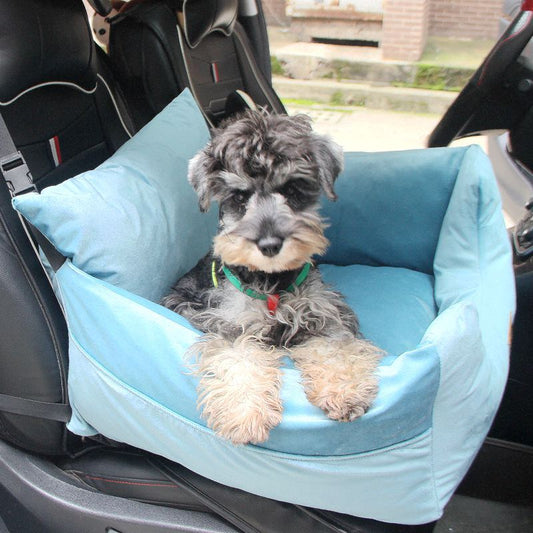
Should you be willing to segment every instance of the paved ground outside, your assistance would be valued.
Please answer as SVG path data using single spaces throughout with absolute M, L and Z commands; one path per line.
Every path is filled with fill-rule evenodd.
M 274 76 L 273 86 L 284 102 L 290 114 L 301 112 L 311 116 L 316 130 L 330 135 L 347 150 L 375 151 L 398 150 L 425 147 L 426 140 L 444 112 L 456 97 L 457 92 L 396 87 L 395 83 L 418 64 L 382 60 L 380 48 L 299 42 L 289 28 L 273 26 L 268 28 L 271 55 L 288 63 L 293 62 L 299 67 L 285 70 L 290 74 Z M 448 66 L 474 70 L 490 49 L 491 43 L 486 41 L 464 42 L 438 40 L 428 45 L 423 60 L 424 64 Z M 478 143 L 485 148 L 487 143 L 481 136 L 456 142 L 460 144 Z M 331 105 L 334 99 L 358 105 Z M 339 75 L 332 78 L 328 76 L 333 70 Z
M 440 119 L 440 115 L 434 115 L 400 112 L 359 107 L 344 107 L 335 109 L 330 106 L 311 105 L 296 105 L 289 102 L 286 105 L 289 114 L 304 113 L 309 115 L 313 120 L 314 127 L 317 132 L 329 135 L 341 145 L 347 151 L 377 151 L 400 150 L 426 147 L 427 138 Z M 479 144 L 486 150 L 486 137 L 479 136 L 455 141 L 453 145 Z

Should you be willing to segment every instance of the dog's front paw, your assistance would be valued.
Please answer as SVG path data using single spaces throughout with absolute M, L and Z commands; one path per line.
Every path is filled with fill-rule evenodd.
M 281 405 L 276 405 L 277 401 L 270 405 L 257 405 L 257 399 L 252 399 L 251 402 L 233 399 L 230 406 L 222 411 L 214 411 L 207 401 L 203 403 L 203 415 L 207 420 L 208 425 L 220 436 L 230 441 L 235 445 L 246 444 L 257 444 L 267 440 L 271 429 L 278 425 L 281 421 L 282 415 Z
M 334 420 L 342 422 L 347 422 L 352 421 L 360 417 L 368 411 L 377 394 L 378 388 L 377 378 L 373 375 L 359 376 L 338 374 L 333 371 L 329 379 L 329 383 L 322 386 L 318 384 L 313 384 L 308 387 L 307 394 L 309 401 L 324 411 L 328 417 Z
M 301 371 L 305 390 L 307 397 L 310 402 L 323 410 L 330 419 L 345 422 L 352 421 L 361 416 L 369 409 L 378 392 L 378 382 L 376 371 L 382 352 L 370 343 L 360 339 L 356 339 L 344 341 L 334 341 L 318 338 L 308 342 L 292 352 L 298 367 Z
M 280 354 L 264 347 L 257 342 L 239 341 L 230 342 L 221 338 L 216 337 L 199 342 L 198 349 L 200 354 L 198 368 L 200 377 L 199 390 L 199 405 L 202 410 L 202 415 L 208 425 L 220 436 L 235 444 L 260 443 L 268 439 L 269 431 L 281 422 L 282 414 L 282 405 L 279 395 L 281 383 L 281 373 L 278 366 Z

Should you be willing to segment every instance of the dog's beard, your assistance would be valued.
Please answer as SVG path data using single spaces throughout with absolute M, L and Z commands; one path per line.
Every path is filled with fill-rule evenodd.
M 278 253 L 272 257 L 266 256 L 260 251 L 255 242 L 240 235 L 237 231 L 229 232 L 223 231 L 214 238 L 214 254 L 220 258 L 225 264 L 243 266 L 253 271 L 260 271 L 268 273 L 282 272 L 299 268 L 309 261 L 313 255 L 323 255 L 329 243 L 323 233 L 324 225 L 317 221 L 308 221 L 289 235 L 284 241 L 282 247 Z

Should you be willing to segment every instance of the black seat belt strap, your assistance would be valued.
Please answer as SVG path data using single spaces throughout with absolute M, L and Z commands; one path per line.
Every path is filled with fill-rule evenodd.
M 0 174 L 4 180 L 12 197 L 31 191 L 37 191 L 31 173 L 21 152 L 16 147 L 0 112 Z M 0 393 L 0 411 L 13 414 L 29 416 L 67 423 L 71 417 L 71 409 L 69 405 L 64 403 L 45 402 L 22 397 L 18 397 Z M 37 242 L 45 254 L 53 269 L 57 270 L 65 259 L 39 231 L 27 222 L 19 215 L 31 243 L 40 261 L 39 253 L 34 244 L 33 239 Z
M 0 112 L 0 173 L 4 179 L 12 197 L 28 192 L 33 191 L 37 192 L 31 173 L 21 152 L 17 150 L 10 133 L 4 120 Z M 44 253 L 54 271 L 57 271 L 60 266 L 64 263 L 65 257 L 59 253 L 39 230 L 27 222 L 21 216 L 21 220 L 28 234 L 28 238 L 35 240 Z
M 56 272 L 62 266 L 66 259 L 52 244 L 35 226 L 26 221 L 26 225 L 31 234 L 41 249 L 49 263 L 53 271 Z M 40 256 L 38 260 L 41 260 Z
M 71 417 L 71 408 L 69 404 L 60 403 L 44 402 L 21 397 L 17 397 L 4 394 L 0 394 L 0 411 L 14 414 L 46 419 L 65 423 L 69 421 Z

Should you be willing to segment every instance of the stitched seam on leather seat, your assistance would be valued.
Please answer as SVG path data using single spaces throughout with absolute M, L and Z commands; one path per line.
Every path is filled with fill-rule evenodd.
M 138 482 L 115 479 L 106 478 L 99 476 L 95 476 L 91 475 L 81 474 L 84 478 L 98 481 L 102 481 L 110 483 L 140 486 L 160 487 L 177 488 L 173 483 L 168 483 Z

